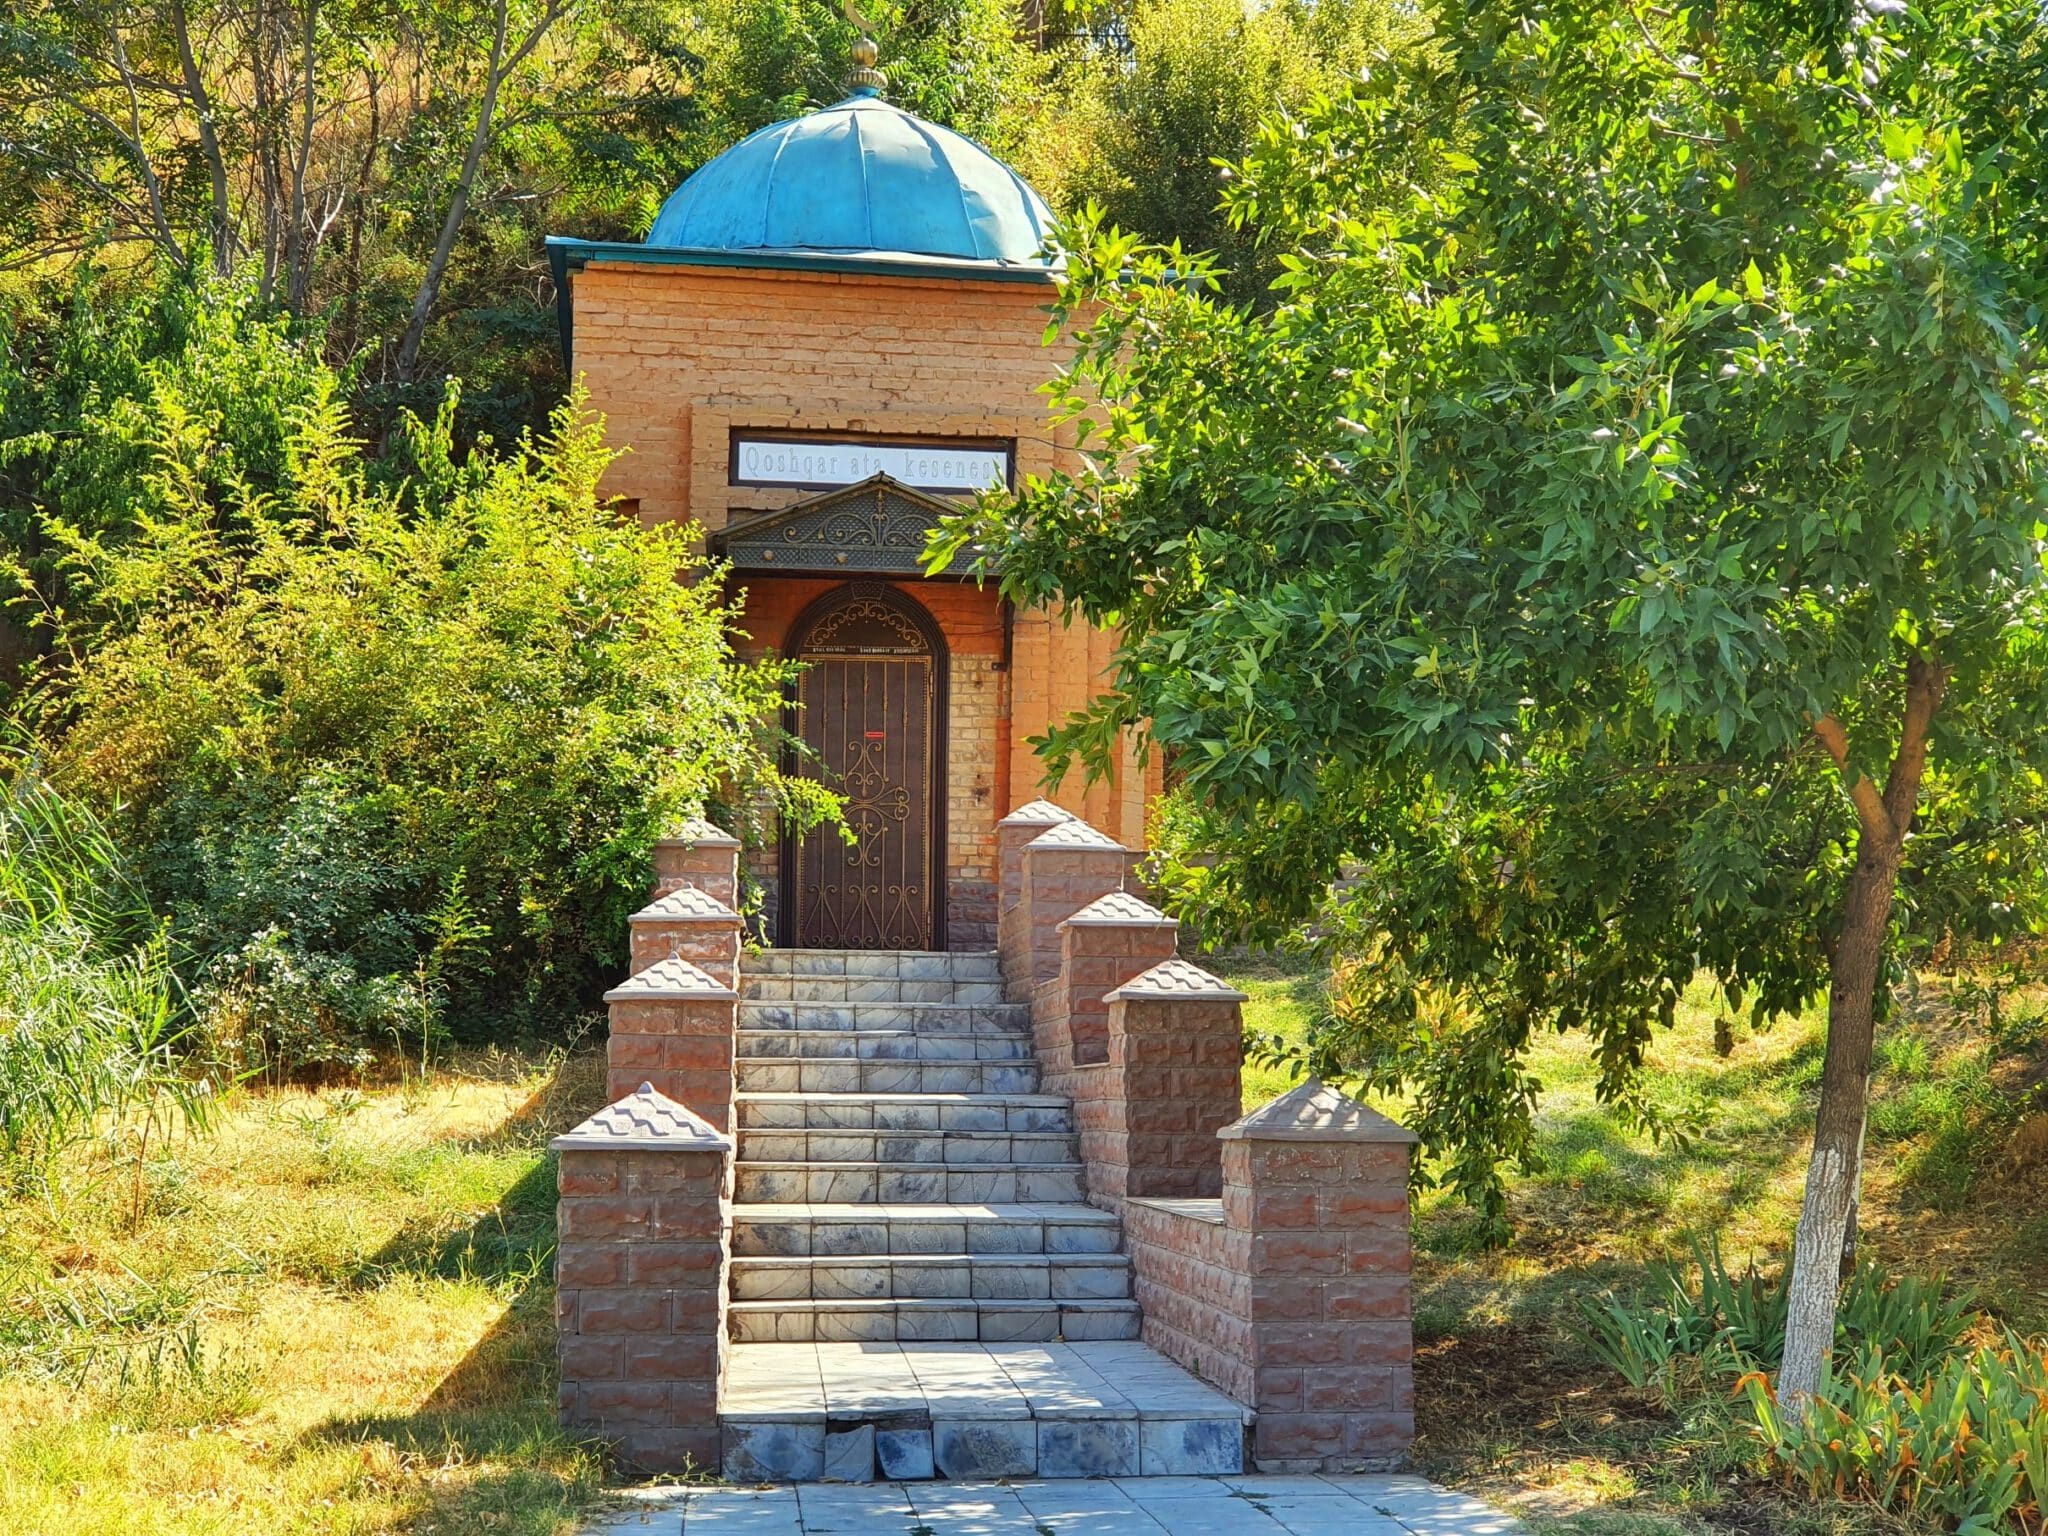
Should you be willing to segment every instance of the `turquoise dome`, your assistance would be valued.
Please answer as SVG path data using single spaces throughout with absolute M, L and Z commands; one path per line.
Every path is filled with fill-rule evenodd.
M 878 252 L 1037 265 L 1053 220 L 1044 202 L 1018 175 L 973 141 L 862 91 L 836 104 L 758 131 L 696 171 L 667 199 L 646 240 L 649 246 L 723 250 Z

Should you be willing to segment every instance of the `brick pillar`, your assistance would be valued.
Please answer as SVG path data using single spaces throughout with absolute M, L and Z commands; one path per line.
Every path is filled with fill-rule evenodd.
M 1138 1197 L 1215 1199 L 1222 1193 L 1222 1170 L 1217 1135 L 1238 1116 L 1242 1105 L 1242 992 L 1190 962 L 1176 958 L 1155 966 L 1108 993 L 1108 1062 L 1122 1107 L 1101 1150 L 1106 1193 Z M 1091 1187 L 1097 1178 L 1096 1159 L 1089 1158 Z
M 631 916 L 631 967 L 636 973 L 665 958 L 678 958 L 691 962 L 728 987 L 736 987 L 742 923 L 739 914 L 724 902 L 694 886 L 680 886 Z
M 1058 923 L 1060 1000 L 1064 1010 L 1069 1058 L 1074 1066 L 1108 1061 L 1108 994 L 1143 972 L 1175 955 L 1178 922 L 1136 897 L 1118 890 L 1092 901 Z
M 644 1085 L 550 1143 L 559 1154 L 557 1293 L 560 1422 L 569 1429 L 613 1440 L 626 1464 L 649 1471 L 716 1471 L 719 1452 L 717 1398 L 726 1352 L 726 1233 L 731 1215 L 726 1193 L 733 1141 L 684 1108 Z
M 1223 1144 L 1223 1209 L 1228 1228 L 1248 1232 L 1252 1359 L 1257 1416 L 1252 1456 L 1259 1472 L 1384 1470 L 1402 1462 L 1414 1437 L 1408 1176 L 1415 1135 L 1340 1093 L 1312 1080 L 1218 1132 Z
M 727 906 L 736 909 L 739 903 L 738 865 L 740 841 L 703 818 L 692 818 L 672 837 L 658 840 L 654 845 L 655 896 L 659 897 L 686 886 L 700 890 Z
M 1130 855 L 1122 845 L 1077 818 L 1052 826 L 1026 844 L 1021 853 L 1019 891 L 1015 906 L 1003 916 L 999 940 L 1006 994 L 1012 1001 L 1028 1002 L 1039 985 L 1058 976 L 1060 964 L 1060 923 L 1104 894 L 1120 891 Z
M 1039 799 L 1023 805 L 997 823 L 998 916 L 1016 906 L 1022 881 L 1022 853 L 1025 846 L 1051 827 L 1076 819 L 1073 814 L 1047 800 Z
M 667 958 L 650 965 L 604 995 L 610 1014 L 610 1035 L 607 1045 L 607 1097 L 615 1101 L 632 1093 L 635 1085 L 648 1084 L 718 1130 L 732 1128 L 737 992 L 697 966 L 679 958 Z

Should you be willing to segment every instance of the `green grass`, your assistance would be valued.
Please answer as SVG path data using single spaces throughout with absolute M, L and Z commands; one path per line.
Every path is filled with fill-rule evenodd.
M 602 1080 L 588 1056 L 571 1063 L 500 1057 L 401 1088 L 250 1092 L 227 1102 L 217 1138 L 182 1144 L 148 1166 L 137 1197 L 75 1163 L 49 1198 L 0 1207 L 0 1530 L 27 1536 L 368 1536 L 561 1536 L 599 1496 L 603 1458 L 554 1425 L 552 1285 L 554 1170 L 545 1139 L 595 1106 Z
M 1425 1471 L 1510 1503 L 1534 1521 L 1596 1536 L 1632 1536 L 1720 1527 L 1811 1534 L 1898 1528 L 1861 1506 L 1798 1501 L 1762 1480 L 1745 1420 L 1717 1397 L 1701 1396 L 1673 1412 L 1637 1396 L 1589 1355 L 1568 1326 L 1582 1297 L 1635 1284 L 1653 1261 L 1682 1257 L 1688 1236 L 1718 1237 L 1730 1262 L 1779 1263 L 1796 1223 L 1825 1028 L 1817 1011 L 1756 1034 L 1738 1027 L 1728 1056 L 1715 1052 L 1716 995 L 1697 986 L 1651 1052 L 1650 1095 L 1687 1133 L 1658 1143 L 1626 1127 L 1597 1100 L 1595 1068 L 1581 1037 L 1542 1039 L 1531 1058 L 1544 1087 L 1537 1140 L 1544 1165 L 1511 1181 L 1516 1240 L 1504 1250 L 1484 1250 L 1468 1212 L 1437 1190 L 1419 1196 L 1416 1221 L 1417 1459 Z M 2038 996 L 2012 1005 L 1994 1029 L 1972 990 L 1931 984 L 1882 1028 L 1866 1169 L 1864 1243 L 1885 1264 L 1975 1286 L 1997 1320 L 2028 1332 L 2048 1331 L 2048 1073 L 2048 1030 Z M 1299 1040 L 1311 1024 L 1321 980 L 1295 963 L 1258 961 L 1218 967 L 1247 993 L 1247 1028 Z M 1247 1068 L 1247 1109 L 1292 1085 L 1282 1070 Z
M 1231 982 L 1249 995 L 1242 1012 L 1247 1033 L 1262 1036 L 1277 1035 L 1290 1042 L 1302 1041 L 1318 1003 L 1324 980 L 1321 970 L 1300 956 L 1284 955 L 1238 960 L 1226 970 Z M 1299 1080 L 1283 1068 L 1248 1062 L 1243 1071 L 1243 1104 L 1249 1111 L 1297 1085 Z

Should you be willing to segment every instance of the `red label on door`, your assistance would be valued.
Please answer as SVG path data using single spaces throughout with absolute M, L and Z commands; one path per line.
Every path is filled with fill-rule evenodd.
M 880 740 L 885 739 L 886 732 L 878 730 L 869 730 L 864 733 L 865 739 L 870 740 Z

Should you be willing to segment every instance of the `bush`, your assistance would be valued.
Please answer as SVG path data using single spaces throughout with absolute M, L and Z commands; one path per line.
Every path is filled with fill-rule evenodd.
M 1968 1536 L 1991 1532 L 2008 1522 L 2022 1531 L 2039 1531 L 2048 1503 L 2048 1342 L 2008 1335 L 2001 1345 L 1952 1356 L 1925 1377 L 1904 1369 L 1873 1344 L 1862 1349 L 1852 1371 L 1827 1374 L 1817 1397 L 1802 1414 L 1782 1408 L 1761 1372 L 1745 1377 L 1744 1386 L 1762 1439 L 1786 1482 L 1812 1496 L 1858 1496 L 1889 1510 L 1941 1520 Z
M 172 1124 L 203 1122 L 208 1102 L 205 1085 L 184 1077 L 174 1056 L 181 1028 L 166 939 L 126 871 L 115 839 L 86 809 L 56 793 L 30 765 L 15 759 L 0 778 L 0 1180 L 18 1188 L 37 1181 L 56 1152 L 90 1134 L 104 1120 L 141 1112 L 143 1136 Z
M 680 527 L 645 531 L 601 501 L 602 427 L 572 398 L 543 437 L 456 460 L 453 396 L 433 423 L 412 422 L 386 461 L 369 461 L 347 433 L 331 376 L 322 374 L 316 402 L 290 410 L 283 472 L 276 494 L 230 493 L 225 513 L 194 459 L 207 451 L 171 381 L 154 394 L 150 515 L 118 539 L 54 518 L 47 525 L 75 600 L 27 703 L 59 784 L 100 806 L 187 947 L 194 993 L 237 1056 L 276 1075 L 361 1061 L 394 1042 L 420 1049 L 442 1025 L 468 1039 L 563 1031 L 625 961 L 626 917 L 644 899 L 650 843 L 685 815 L 704 809 L 814 820 L 832 807 L 828 795 L 776 772 L 783 667 L 736 660 L 721 583 Z

